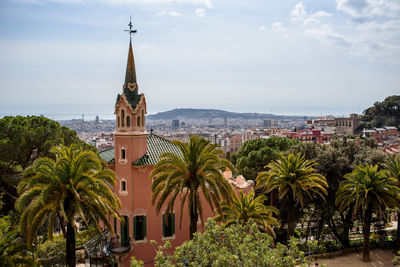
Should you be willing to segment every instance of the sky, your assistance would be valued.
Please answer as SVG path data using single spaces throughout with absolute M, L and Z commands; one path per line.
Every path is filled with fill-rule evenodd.
M 249 1 L 229 0 L 0 0 L 0 116 L 22 114 L 113 114 L 116 95 L 122 91 L 129 44 L 129 34 L 125 31 L 131 15 L 138 33 L 132 37 L 139 90 L 145 94 L 149 114 L 177 108 L 212 108 L 238 112 L 256 112 L 295 115 L 330 115 L 343 116 L 352 113 L 360 113 L 377 101 L 382 101 L 388 96 L 400 93 L 400 0 L 253 0 Z

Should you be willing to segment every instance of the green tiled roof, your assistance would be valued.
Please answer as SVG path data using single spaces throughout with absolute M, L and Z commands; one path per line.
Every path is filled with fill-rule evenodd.
M 153 134 L 147 134 L 147 153 L 143 156 L 131 164 L 136 166 L 149 165 L 156 165 L 159 160 L 159 156 L 163 153 L 167 152 L 171 152 L 178 155 L 182 155 L 178 147 L 168 140 L 157 135 Z M 114 163 L 114 148 L 106 150 L 99 153 L 102 159 L 109 163 Z
M 112 148 L 99 152 L 100 157 L 107 163 L 115 163 L 114 158 L 115 153 L 114 152 L 114 148 Z
M 143 95 L 144 94 L 138 94 L 138 92 L 137 87 L 134 91 L 130 91 L 126 85 L 123 90 L 123 94 L 124 94 L 129 104 L 131 105 L 132 109 L 135 109 L 137 104 L 138 104 Z M 116 105 L 117 105 L 121 97 L 120 93 L 119 95 L 118 93 L 116 101 Z
M 159 160 L 159 156 L 163 153 L 170 152 L 179 155 L 181 155 L 179 148 L 168 140 L 157 135 L 153 134 L 149 134 L 148 136 L 147 134 L 147 153 L 139 159 L 134 162 L 133 165 L 139 166 L 144 165 L 156 165 Z

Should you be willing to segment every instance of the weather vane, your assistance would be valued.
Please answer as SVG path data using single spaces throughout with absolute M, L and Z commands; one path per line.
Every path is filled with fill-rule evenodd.
M 130 23 L 128 24 L 129 28 L 129 30 L 125 30 L 123 31 L 129 32 L 130 36 L 130 41 L 132 36 L 132 35 L 136 33 L 138 31 L 135 29 L 132 30 L 133 25 L 132 24 L 132 20 L 130 15 Z

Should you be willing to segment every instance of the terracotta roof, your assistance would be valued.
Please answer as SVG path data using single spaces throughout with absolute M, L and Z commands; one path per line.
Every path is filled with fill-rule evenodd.
M 160 155 L 163 153 L 170 152 L 178 155 L 182 155 L 178 147 L 168 140 L 157 135 L 153 134 L 147 134 L 147 153 L 143 156 L 131 164 L 136 166 L 149 165 L 156 165 L 159 160 Z M 107 150 L 100 152 L 100 157 L 108 163 L 115 163 L 114 156 L 114 148 L 112 148 Z

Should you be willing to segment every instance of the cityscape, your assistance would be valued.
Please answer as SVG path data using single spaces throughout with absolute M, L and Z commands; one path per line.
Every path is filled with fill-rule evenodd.
M 232 118 L 193 118 L 166 120 L 167 119 L 147 120 L 146 130 L 161 136 L 171 141 L 176 140 L 183 142 L 188 142 L 191 135 L 199 135 L 212 142 L 220 145 L 224 152 L 232 153 L 237 152 L 244 142 L 250 140 L 268 138 L 274 136 L 292 138 L 307 143 L 329 144 L 334 137 L 344 137 L 369 136 L 375 139 L 378 145 L 387 153 L 391 155 L 400 153 L 398 128 L 391 126 L 386 126 L 370 129 L 358 129 L 362 115 L 355 114 L 351 114 L 347 117 L 335 117 L 331 115 L 323 117 L 295 117 L 283 119 L 254 119 Z M 100 120 L 97 115 L 95 121 L 88 121 L 77 119 L 60 121 L 61 124 L 77 132 L 79 137 L 85 142 L 94 146 L 100 151 L 106 150 L 114 147 L 114 141 L 113 134 L 115 130 L 115 120 Z

